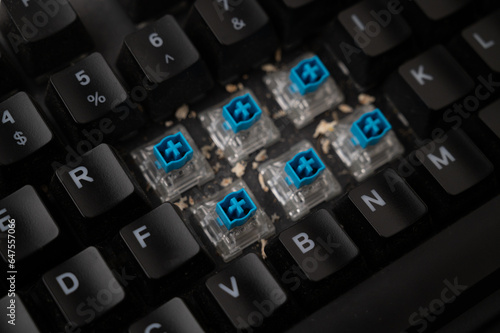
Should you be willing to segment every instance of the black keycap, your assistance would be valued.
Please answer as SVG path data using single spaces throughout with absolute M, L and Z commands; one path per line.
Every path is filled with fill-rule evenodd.
M 379 272 L 372 277 L 335 300 L 294 327 L 288 332 L 319 332 L 330 331 L 332 327 L 341 332 L 393 332 L 414 331 L 436 331 L 432 327 L 433 322 L 451 302 L 459 302 L 465 289 L 471 289 L 490 274 L 500 269 L 500 243 L 498 237 L 500 226 L 498 219 L 500 212 L 500 196 L 494 199 Z
M 500 74 L 500 11 L 496 11 L 496 12 L 474 24 L 463 31 L 462 35 L 469 45 L 480 57 L 487 65 L 491 71 L 493 71 Z
M 472 2 L 472 0 L 446 0 L 437 2 L 432 0 L 415 0 L 415 2 L 426 15 L 429 18 L 436 21 L 443 19 L 455 13 L 466 6 L 468 4 Z
M 399 73 L 411 88 L 431 110 L 439 110 L 447 106 L 467 94 L 475 86 L 472 80 L 451 55 L 442 46 L 438 46 L 431 49 L 406 63 L 399 68 Z
M 136 107 L 128 107 L 133 104 L 127 100 L 127 93 L 102 56 L 98 52 L 93 54 L 78 62 L 74 65 L 52 76 L 49 83 L 46 101 L 48 106 L 56 117 L 70 139 L 74 142 L 92 139 L 94 146 L 106 141 L 110 142 L 128 135 L 140 126 L 143 122 Z
M 325 210 L 321 210 L 308 216 L 303 220 L 292 227 L 282 232 L 279 237 L 281 242 L 311 282 L 312 281 L 319 281 L 335 273 L 343 268 L 357 257 L 359 252 L 356 246 L 329 213 Z
M 387 169 L 364 182 L 359 186 L 349 192 L 350 199 L 365 218 L 381 237 L 391 237 L 423 218 L 427 213 L 427 207 L 413 190 L 409 186 L 404 179 L 399 176 L 393 169 Z
M 34 322 L 21 299 L 18 295 L 11 295 L 9 294 L 4 297 L 0 299 L 0 306 L 5 312 L 4 318 L 0 322 L 0 331 L 6 333 L 38 333 L 40 332 L 37 326 Z
M 400 2 L 403 9 L 402 14 L 407 20 L 414 32 L 417 40 L 421 47 L 427 47 L 432 45 L 437 42 L 441 42 L 447 39 L 471 22 L 474 17 L 473 13 L 480 5 L 472 0 L 447 0 L 438 2 L 430 0 L 417 0 L 415 1 Z
M 204 332 L 196 319 L 192 314 L 182 299 L 178 298 L 174 298 L 135 323 L 129 328 L 128 333 L 140 333 L 149 332 L 153 333 L 156 329 L 159 332 L 197 333 Z
M 442 110 L 466 96 L 474 87 L 474 82 L 464 70 L 443 46 L 436 46 L 407 62 L 400 67 L 398 73 L 393 74 L 384 87 L 389 98 L 400 112 L 405 116 L 413 130 L 421 137 L 428 137 L 442 119 Z
M 192 10 L 186 26 L 188 34 L 194 43 L 199 49 L 209 66 L 214 72 L 218 80 L 224 83 L 231 81 L 252 67 L 261 64 L 271 56 L 277 47 L 277 38 L 267 15 L 255 0 L 230 1 L 197 0 Z
M 32 0 L 21 1 L 13 0 L 2 1 L 1 12 L 6 24 L 3 32 L 17 58 L 29 74 L 40 75 L 68 61 L 86 51 L 91 47 L 91 42 L 73 7 L 65 0 L 36 1 Z
M 182 30 L 173 16 L 167 15 L 159 20 L 126 37 L 118 61 L 118 66 L 132 87 L 139 86 L 145 88 L 147 94 L 145 102 L 148 111 L 153 119 L 161 119 L 172 115 L 176 108 L 184 103 L 193 101 L 201 97 L 207 91 L 212 88 L 213 83 L 205 64 L 201 59 L 199 53 Z
M 255 254 L 249 254 L 233 263 L 227 268 L 207 280 L 206 285 L 210 292 L 234 326 L 236 329 L 248 329 L 253 326 L 262 325 L 262 321 L 271 316 L 280 307 L 287 301 L 287 296 L 262 262 Z
M 0 166 L 9 166 L 29 157 L 33 158 L 33 155 L 51 142 L 54 138 L 52 133 L 31 99 L 26 93 L 20 92 L 0 103 Z
M 439 138 L 418 150 L 416 156 L 427 170 L 447 193 L 451 195 L 457 195 L 466 191 L 479 183 L 493 172 L 493 165 L 461 130 L 451 130 L 445 134 L 444 138 Z
M 498 100 L 479 112 L 479 118 L 483 121 L 485 125 L 489 127 L 493 132 L 500 140 L 500 100 Z
M 72 226 L 77 228 L 79 236 L 87 241 L 91 240 L 95 242 L 114 232 L 117 227 L 121 226 L 145 213 L 148 208 L 144 194 L 132 178 L 123 162 L 108 145 L 102 144 L 80 157 L 78 165 L 65 165 L 57 169 L 51 183 L 51 191 L 60 204 L 71 218 Z M 102 223 L 103 219 L 107 223 Z
M 92 322 L 101 317 L 108 312 L 118 304 L 125 298 L 125 293 L 122 287 L 118 282 L 97 249 L 93 247 L 89 247 L 83 251 L 43 275 L 43 282 L 53 297 L 68 323 L 72 323 L 72 327 L 76 327 L 83 326 Z
M 149 278 L 158 279 L 166 276 L 174 271 L 195 257 L 201 251 L 199 246 L 185 225 L 181 217 L 170 203 L 165 203 L 143 217 L 127 226 L 120 231 L 121 236 Z
M 8 262 L 10 257 L 9 254 L 15 253 L 15 260 L 20 261 L 40 250 L 59 236 L 59 229 L 50 213 L 33 187 L 27 185 L 0 201 L 0 232 L 7 236 L 4 238 L 0 238 L 0 252 L 4 261 Z M 14 237 L 14 242 L 19 246 L 13 247 L 14 252 L 9 251 L 9 221 L 15 220 Z
M 323 38 L 329 50 L 333 51 L 336 57 L 341 60 L 349 70 L 354 80 L 362 86 L 369 86 L 384 78 L 406 59 L 412 50 L 410 37 L 412 33 L 411 29 L 401 15 L 401 8 L 397 6 L 388 6 L 382 1 L 375 1 L 365 0 L 350 7 L 340 13 L 337 20 L 330 24 L 323 34 Z
M 18 81 L 17 76 L 14 71 L 12 63 L 3 50 L 0 47 L 0 73 L 3 73 L 0 77 L 0 97 L 5 94 L 15 89 L 19 82 Z
M 269 15 L 276 29 L 282 45 L 285 49 L 290 49 L 297 46 L 308 36 L 320 30 L 324 23 L 331 19 L 338 7 L 329 0 L 284 0 L 272 1 L 260 0 L 259 3 Z

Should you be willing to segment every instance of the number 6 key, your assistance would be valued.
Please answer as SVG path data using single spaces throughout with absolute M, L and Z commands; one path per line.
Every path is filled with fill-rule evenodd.
M 176 108 L 186 102 L 191 102 L 203 96 L 205 92 L 212 88 L 213 82 L 207 69 L 198 52 L 178 24 L 173 16 L 167 15 L 139 31 L 126 37 L 117 64 L 120 70 L 127 80 L 133 91 L 142 91 L 146 93 L 144 104 L 151 117 L 155 120 L 166 118 L 171 115 Z

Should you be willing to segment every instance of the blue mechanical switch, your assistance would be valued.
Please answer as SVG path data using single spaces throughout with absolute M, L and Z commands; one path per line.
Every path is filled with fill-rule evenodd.
M 167 173 L 180 168 L 184 166 L 187 162 L 191 160 L 193 156 L 193 150 L 181 132 L 178 132 L 174 134 L 166 137 L 158 144 L 153 147 L 154 153 L 157 160 L 156 164 L 159 169 L 162 168 Z
M 248 129 L 260 119 L 262 114 L 262 111 L 259 106 L 249 93 L 245 94 L 245 95 L 236 97 L 228 104 L 223 107 L 223 116 L 229 124 L 234 133 L 238 133 L 240 131 Z
M 377 144 L 392 128 L 391 124 L 388 121 L 380 110 L 381 109 L 375 109 L 374 111 L 367 113 L 363 114 L 360 118 L 353 123 L 351 127 L 351 131 L 354 136 L 352 140 L 355 145 L 359 144 L 362 148 L 366 148 L 368 146 Z
M 223 223 L 229 231 L 230 230 L 244 224 L 257 212 L 257 208 L 244 188 L 240 190 L 229 194 L 221 201 L 216 204 L 216 212 L 219 217 L 219 223 Z
M 303 60 L 296 66 L 291 69 L 290 74 L 290 79 L 297 87 L 301 95 L 305 95 L 312 92 L 316 91 L 328 78 L 330 74 L 324 65 L 321 61 L 317 55 L 313 57 L 308 59 Z
M 296 188 L 301 188 L 302 186 L 311 184 L 325 169 L 325 166 L 314 150 L 311 148 L 307 150 L 299 153 L 294 156 L 292 160 L 288 161 L 285 166 L 285 171 L 289 178 Z

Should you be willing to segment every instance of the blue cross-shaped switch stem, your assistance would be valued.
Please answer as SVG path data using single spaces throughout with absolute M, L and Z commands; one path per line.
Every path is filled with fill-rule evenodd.
M 157 160 L 156 163 L 158 168 L 162 168 L 167 173 L 180 168 L 184 166 L 188 161 L 192 159 L 194 151 L 193 150 L 181 132 L 177 132 L 164 138 L 162 141 L 153 147 L 153 152 Z
M 219 216 L 218 220 L 220 225 L 225 225 L 228 230 L 230 230 L 236 227 L 241 226 L 247 222 L 256 212 L 257 208 L 245 189 L 241 189 L 241 190 L 228 194 L 223 200 L 217 203 L 216 208 L 216 212 Z
M 304 82 L 309 83 L 316 82 L 319 77 L 317 73 L 317 72 L 321 71 L 317 65 L 312 65 L 308 63 L 307 62 L 304 66 L 303 71 L 301 76 L 304 81 Z
M 238 101 L 236 104 L 235 112 L 234 110 L 235 119 L 239 121 L 243 121 L 249 119 L 250 117 L 250 110 L 252 106 L 248 103 L 243 103 L 242 101 Z
M 296 66 L 291 69 L 289 78 L 293 84 L 293 90 L 299 91 L 301 95 L 305 95 L 309 93 L 315 92 L 327 80 L 330 75 L 327 69 L 318 57 L 314 55 L 314 57 L 302 60 Z
M 307 150 L 299 153 L 295 155 L 293 159 L 287 162 L 285 166 L 285 171 L 288 176 L 287 178 L 294 184 L 296 188 L 300 188 L 303 186 L 311 184 L 325 170 L 325 166 L 319 157 L 316 153 L 313 148 Z
M 262 111 L 257 103 L 250 93 L 240 96 L 236 97 L 227 105 L 223 106 L 222 115 L 233 131 L 235 133 L 251 128 L 261 117 Z
M 167 144 L 168 148 L 165 151 L 165 156 L 174 160 L 179 158 L 181 154 L 180 150 L 182 147 L 182 143 L 179 142 L 175 143 L 171 140 L 167 142 Z
M 381 124 L 381 120 L 379 119 L 374 119 L 370 117 L 367 117 L 365 121 L 364 130 L 364 132 L 372 136 L 377 134 L 381 130 L 380 126 Z
M 379 109 L 375 109 L 375 110 L 364 114 L 357 120 L 353 124 L 351 127 L 351 131 L 354 136 L 353 136 L 351 141 L 356 145 L 360 145 L 363 149 L 370 145 L 375 145 L 392 129 L 391 125 Z
M 307 177 L 313 174 L 314 170 L 313 166 L 316 162 L 311 158 L 309 158 L 309 159 L 304 156 L 300 158 L 298 168 L 298 172 L 300 176 Z

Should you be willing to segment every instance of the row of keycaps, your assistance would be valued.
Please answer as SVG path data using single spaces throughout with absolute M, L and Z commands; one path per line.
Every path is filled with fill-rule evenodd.
M 187 32 L 204 55 L 220 81 L 230 81 L 251 67 L 265 61 L 278 45 L 270 22 L 274 23 L 284 45 L 295 45 L 316 26 L 330 19 L 339 6 L 321 0 L 309 1 L 262 1 L 261 4 L 271 16 L 271 21 L 257 3 L 251 0 L 238 2 L 198 0 L 194 4 L 186 25 Z M 412 33 L 411 26 L 426 40 L 418 46 L 426 47 L 444 39 L 439 32 L 445 29 L 447 37 L 456 32 L 449 27 L 462 26 L 473 18 L 469 12 L 473 2 L 468 0 L 436 6 L 431 2 L 420 0 L 415 3 L 401 4 L 390 2 L 365 0 L 341 12 L 325 35 L 338 57 L 347 64 L 354 78 L 362 84 L 369 84 L 386 72 L 389 66 L 397 66 L 413 48 L 408 40 Z M 10 24 L 10 30 L 4 31 L 17 57 L 24 65 L 27 72 L 44 73 L 90 49 L 91 43 L 72 7 L 66 1 L 42 3 L 4 1 L 2 10 Z M 143 71 L 135 71 L 130 75 L 144 77 L 144 60 L 150 71 L 159 71 L 154 64 L 163 67 L 181 62 L 181 58 L 193 59 L 198 54 L 188 48 L 176 56 L 171 53 L 184 44 L 182 31 L 174 30 L 167 34 L 164 29 L 169 25 L 157 23 L 147 29 L 151 33 L 127 39 L 148 47 L 144 52 L 149 56 L 140 55 L 134 59 L 129 59 L 130 54 L 123 54 L 125 66 L 141 66 Z M 157 3 L 137 4 L 127 4 L 134 8 L 155 7 Z M 392 61 L 388 65 L 382 57 L 392 56 Z M 152 45 L 161 50 L 152 50 L 147 44 L 148 38 Z M 488 3 L 481 12 L 495 7 Z M 480 41 L 488 42 L 477 31 Z M 170 2 L 164 5 L 166 10 L 174 4 Z M 486 25 L 491 26 L 495 23 L 491 19 Z M 172 32 L 178 41 L 171 41 Z M 163 45 L 164 40 L 174 45 Z M 187 59 L 184 65 L 193 65 Z M 31 21 L 26 18 L 33 14 Z M 428 36 L 432 30 L 432 39 Z M 409 25 L 403 17 L 410 21 Z

